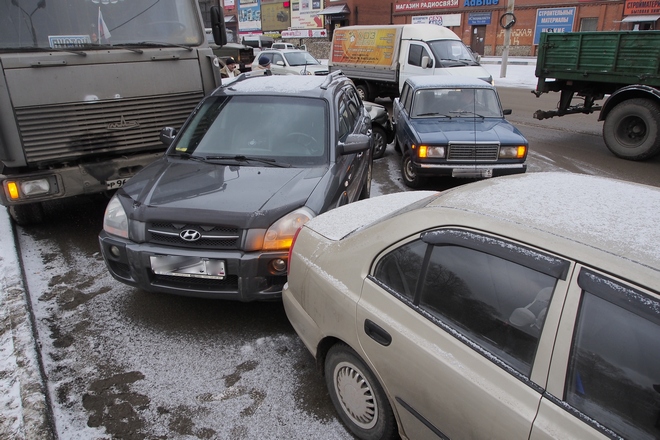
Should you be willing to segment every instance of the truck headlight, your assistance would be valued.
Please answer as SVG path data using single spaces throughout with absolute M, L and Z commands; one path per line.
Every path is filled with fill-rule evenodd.
M 58 189 L 57 180 L 55 176 L 46 177 L 28 180 L 7 180 L 4 182 L 5 192 L 9 200 L 22 200 L 57 193 Z
M 123 207 L 120 202 L 118 197 L 115 194 L 111 199 L 106 208 L 103 223 L 103 228 L 107 233 L 124 238 L 128 238 L 128 223 L 127 216 Z
M 500 148 L 499 157 L 502 159 L 521 159 L 525 157 L 527 151 L 527 147 L 523 145 L 517 146 L 504 146 Z
M 304 207 L 296 210 L 284 216 L 271 225 L 265 234 L 263 246 L 263 250 L 288 250 L 292 242 L 296 231 L 316 215 L 309 209 Z

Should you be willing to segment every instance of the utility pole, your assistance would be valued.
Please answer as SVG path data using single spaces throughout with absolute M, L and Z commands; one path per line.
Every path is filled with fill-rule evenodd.
M 515 23 L 514 6 L 515 0 L 508 0 L 507 8 L 507 12 L 500 18 L 500 26 L 505 29 L 504 40 L 501 65 L 500 78 L 505 78 L 507 66 L 510 41 L 511 29 Z

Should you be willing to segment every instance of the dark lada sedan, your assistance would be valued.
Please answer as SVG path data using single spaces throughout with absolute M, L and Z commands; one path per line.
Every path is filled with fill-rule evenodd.
M 245 301 L 280 298 L 286 278 L 289 246 L 297 229 L 307 221 L 325 211 L 370 196 L 372 149 L 371 122 L 352 82 L 340 73 L 326 76 L 272 76 L 266 71 L 245 74 L 217 90 L 201 102 L 173 141 L 166 134 L 175 130 L 165 128 L 161 138 L 172 143 L 164 156 L 132 177 L 109 201 L 99 239 L 104 259 L 113 277 L 122 282 L 148 291 Z
M 397 148 L 402 154 L 402 177 L 406 185 L 414 188 L 419 187 L 424 176 L 441 176 L 483 178 L 525 172 L 528 143 L 520 131 L 503 118 L 511 110 L 503 110 L 496 89 L 490 84 L 482 80 L 471 78 L 432 76 L 419 76 L 407 79 L 403 86 L 401 96 L 394 101 L 393 110 Z

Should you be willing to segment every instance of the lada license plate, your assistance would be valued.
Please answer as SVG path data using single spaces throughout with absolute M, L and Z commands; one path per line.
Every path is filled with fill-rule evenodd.
M 452 170 L 452 177 L 457 178 L 491 178 L 493 174 L 493 170 L 491 169 L 462 168 L 456 168 Z
M 184 277 L 212 279 L 224 279 L 226 275 L 225 270 L 225 260 L 220 260 L 196 257 L 158 255 L 150 256 L 150 262 L 152 270 L 155 274 Z
M 121 187 L 127 182 L 128 178 L 123 178 L 119 179 L 115 179 L 106 181 L 106 186 L 107 190 L 113 190 L 117 189 Z

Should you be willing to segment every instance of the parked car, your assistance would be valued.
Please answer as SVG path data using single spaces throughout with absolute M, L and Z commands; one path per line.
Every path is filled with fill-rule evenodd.
M 277 50 L 262 50 L 252 63 L 252 69 L 256 70 L 259 63 L 259 57 L 266 56 L 271 60 L 271 70 L 274 75 L 328 75 L 328 70 L 327 66 L 323 65 L 310 54 L 306 51 L 294 49 L 279 49 Z
M 174 128 L 165 128 L 160 137 L 170 145 L 164 156 L 139 172 L 117 191 L 108 204 L 99 241 L 106 264 L 114 279 L 146 291 L 243 301 L 279 299 L 286 277 L 289 245 L 297 228 L 320 213 L 370 196 L 372 165 L 372 141 L 370 120 L 352 82 L 345 75 L 283 77 L 260 71 L 243 74 L 217 89 L 201 102 L 173 139 Z
M 279 42 L 275 42 L 277 43 L 273 43 L 271 47 L 273 49 L 296 49 L 296 48 L 293 44 L 289 43 Z
M 364 105 L 371 118 L 374 142 L 373 157 L 374 159 L 378 159 L 384 156 L 388 144 L 394 141 L 394 130 L 390 120 L 388 111 L 384 106 L 371 102 L 364 101 Z
M 292 245 L 289 278 L 282 297 L 288 319 L 320 367 L 338 415 L 354 435 L 361 439 L 423 438 L 480 439 L 635 439 L 660 437 L 660 229 L 657 225 L 660 189 L 606 178 L 566 173 L 534 173 L 476 181 L 441 193 L 417 190 L 378 197 L 318 216 L 303 226 Z
M 441 176 L 483 178 L 525 172 L 528 149 L 528 142 L 519 130 L 507 121 L 503 115 L 511 114 L 511 110 L 503 110 L 495 87 L 485 81 L 475 78 L 447 76 L 419 76 L 409 78 L 404 84 L 400 98 L 395 99 L 393 105 L 393 118 L 398 148 L 403 154 L 401 167 L 403 182 L 411 188 L 419 187 L 426 176 Z

